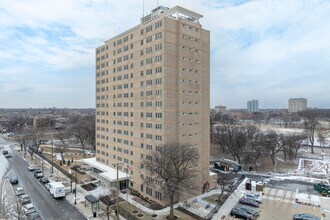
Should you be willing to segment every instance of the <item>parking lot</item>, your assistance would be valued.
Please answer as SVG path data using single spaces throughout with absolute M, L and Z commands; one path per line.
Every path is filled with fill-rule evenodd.
M 289 191 L 273 188 L 264 188 L 264 194 L 262 197 L 262 202 L 260 206 L 261 211 L 258 220 L 292 220 L 292 216 L 297 213 L 308 213 L 312 214 L 321 218 L 321 211 L 319 207 L 315 207 L 304 205 L 302 205 L 295 203 L 295 192 Z M 236 219 L 230 216 L 229 215 L 226 219 Z

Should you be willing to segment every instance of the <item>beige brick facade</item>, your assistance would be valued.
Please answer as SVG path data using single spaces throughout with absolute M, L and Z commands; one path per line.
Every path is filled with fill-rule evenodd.
M 186 9 L 177 6 L 170 9 L 160 7 L 154 10 L 152 14 L 141 19 L 142 23 L 119 35 L 108 40 L 101 46 L 96 49 L 96 138 L 97 150 L 96 157 L 98 161 L 113 167 L 115 163 L 122 162 L 121 170 L 130 174 L 132 187 L 156 202 L 165 204 L 163 196 L 157 187 L 147 189 L 144 180 L 148 178 L 148 174 L 141 166 L 141 160 L 162 144 L 175 142 L 195 145 L 200 150 L 200 159 L 195 168 L 199 171 L 196 179 L 198 187 L 194 192 L 183 192 L 186 198 L 202 192 L 203 183 L 209 180 L 210 129 L 209 124 L 210 90 L 210 33 L 200 25 L 199 20 L 202 16 Z

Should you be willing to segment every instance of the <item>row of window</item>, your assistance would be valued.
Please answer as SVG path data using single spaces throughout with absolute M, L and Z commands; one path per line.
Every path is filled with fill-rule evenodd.
M 160 135 L 156 135 L 146 133 L 148 134 L 144 135 L 144 133 L 141 133 L 140 136 L 142 138 L 146 137 L 144 138 L 151 140 L 162 141 L 162 136 Z
M 143 81 L 140 82 L 140 86 L 142 87 L 145 86 L 149 86 L 153 85 L 153 83 L 156 85 L 161 85 L 163 80 L 162 78 L 159 78 L 155 79 L 150 79 Z
M 157 67 L 154 69 L 148 69 L 144 71 L 142 69 L 140 76 L 141 74 L 141 77 L 145 75 L 148 76 L 153 74 L 154 71 L 155 74 L 159 74 L 162 73 L 163 70 L 162 67 Z
M 146 38 L 141 40 L 140 43 L 141 46 L 145 44 L 144 43 L 148 44 L 152 42 L 153 40 L 157 40 L 162 39 L 163 34 L 161 33 L 163 32 L 160 32 L 152 36 L 150 36 Z
M 145 34 L 144 33 L 144 30 L 145 30 L 146 33 L 148 33 L 152 31 L 153 29 L 153 25 L 151 25 L 147 26 L 145 29 L 142 29 L 140 31 L 141 35 Z M 155 25 L 155 29 L 160 29 L 158 28 L 162 27 L 162 21 L 158 21 L 160 22 L 156 22 Z
M 162 199 L 162 193 L 155 190 L 154 195 L 153 193 L 153 189 L 148 187 L 146 187 L 145 190 L 146 190 L 146 194 L 152 197 L 154 196 L 154 198 L 160 201 L 162 201 L 163 197 Z M 142 191 L 140 192 L 144 192 L 144 185 L 141 184 L 140 190 Z
M 153 47 L 149 47 L 144 50 L 144 49 L 140 51 L 140 55 L 143 56 L 145 54 L 147 55 L 152 53 L 154 51 L 152 50 L 157 51 L 163 50 L 162 49 L 162 44 L 158 44 Z
M 140 63 L 141 66 L 144 66 L 144 64 L 149 65 L 153 63 L 161 62 L 162 60 L 162 55 L 159 55 L 154 57 L 148 58 L 145 60 L 141 60 Z
M 131 107 L 132 109 L 133 105 L 133 102 L 127 103 L 129 102 L 122 102 L 124 103 L 119 102 L 117 103 L 113 103 L 113 107 L 122 107 L 126 108 Z
M 108 45 L 107 45 L 103 46 L 103 47 L 96 50 L 97 55 L 98 54 L 107 50 L 108 50 Z
M 145 92 L 143 91 L 141 91 L 140 94 L 141 97 L 144 97 L 144 93 L 146 97 L 149 97 L 154 95 L 157 96 L 162 96 L 162 90 L 158 90 L 152 91 L 154 90 L 150 90 Z
M 103 70 L 105 71 L 98 72 L 96 73 L 96 77 L 100 77 L 103 76 L 108 75 L 108 70 Z
M 127 64 L 122 66 L 116 67 L 118 68 L 113 68 L 113 73 L 119 72 L 131 69 L 135 66 L 134 65 L 132 62 L 131 64 Z
M 130 36 L 126 36 L 121 39 L 120 39 L 115 42 L 113 42 L 113 46 L 114 48 L 117 44 L 117 46 L 123 44 L 121 43 L 126 43 L 130 38 L 132 41 L 133 37 L 133 34 L 130 34 Z
M 146 106 L 147 107 L 154 107 L 152 106 L 158 107 L 162 107 L 162 101 L 153 101 L 155 102 L 151 101 L 146 101 L 148 102 L 140 102 L 140 106 L 142 107 Z
M 102 60 L 104 60 L 108 58 L 108 53 L 105 54 L 99 57 L 96 57 L 96 62 L 98 62 Z
M 186 24 L 182 24 L 182 27 L 188 30 L 192 31 L 199 32 L 199 29 L 188 25 Z

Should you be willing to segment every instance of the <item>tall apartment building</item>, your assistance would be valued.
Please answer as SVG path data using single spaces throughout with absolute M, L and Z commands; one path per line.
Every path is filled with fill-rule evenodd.
M 218 113 L 225 113 L 226 111 L 226 106 L 224 106 L 218 105 L 220 106 L 215 106 L 215 112 Z
M 258 100 L 253 99 L 253 100 L 248 101 L 247 104 L 247 110 L 250 112 L 258 112 L 259 110 L 259 104 Z
M 151 177 L 141 164 L 143 159 L 150 157 L 150 153 L 166 143 L 173 143 L 190 144 L 198 148 L 200 154 L 199 161 L 194 168 L 199 171 L 196 179 L 199 192 L 202 192 L 202 187 L 209 179 L 209 166 L 210 144 L 209 126 L 210 88 L 210 32 L 202 28 L 199 22 L 202 15 L 178 6 L 169 9 L 161 6 L 153 10 L 149 15 L 141 17 L 141 23 L 130 29 L 108 40 L 96 50 L 96 160 L 101 163 L 113 167 L 117 163 L 124 163 L 119 169 L 130 174 L 130 186 L 134 189 L 158 203 L 165 204 L 164 196 L 157 186 L 153 187 L 145 185 L 145 180 Z M 192 196 L 192 192 L 188 192 L 187 197 Z
M 288 108 L 289 113 L 291 113 L 303 111 L 307 109 L 307 99 L 303 98 L 290 98 L 288 102 L 289 107 Z

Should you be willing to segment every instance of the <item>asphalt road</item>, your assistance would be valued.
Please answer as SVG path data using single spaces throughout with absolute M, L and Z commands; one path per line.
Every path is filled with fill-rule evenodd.
M 65 199 L 54 199 L 45 188 L 34 176 L 32 172 L 27 170 L 28 163 L 13 149 L 11 149 L 11 153 L 12 157 L 8 159 L 9 162 L 12 168 L 18 177 L 20 183 L 28 194 L 38 210 L 42 217 L 47 220 L 60 219 L 64 220 L 69 219 L 86 219 L 76 208 Z

